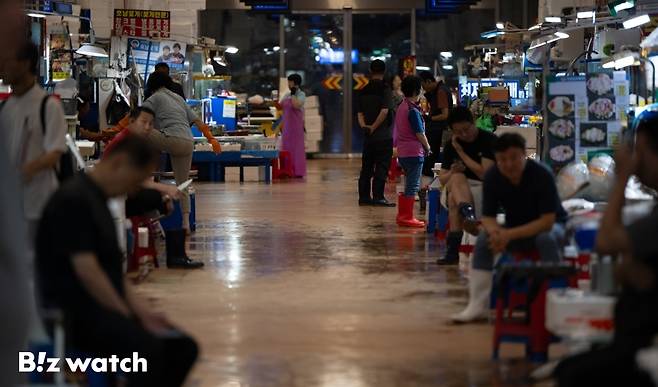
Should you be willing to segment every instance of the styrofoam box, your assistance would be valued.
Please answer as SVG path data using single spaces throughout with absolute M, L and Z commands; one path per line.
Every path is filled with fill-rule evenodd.
M 305 151 L 308 153 L 318 153 L 320 150 L 320 142 L 312 141 L 309 141 L 305 142 Z
M 305 106 L 305 117 L 314 116 L 320 116 L 320 114 L 319 107 L 306 108 Z
M 321 116 L 307 116 L 305 117 L 305 121 L 304 123 L 307 129 L 307 131 L 309 127 L 314 128 L 322 128 L 323 126 L 323 117 Z
M 612 322 L 615 299 L 612 297 L 590 294 L 577 289 L 550 289 L 547 294 L 546 313 L 546 328 L 550 331 L 557 335 L 583 338 L 604 335 L 612 333 L 611 331 L 593 327 L 591 321 L 604 322 Z
M 323 138 L 322 133 L 315 133 L 307 132 L 305 136 L 306 140 L 309 141 L 321 141 Z
M 526 143 L 526 147 L 536 149 L 537 147 L 537 128 L 533 126 L 526 127 L 514 126 L 497 126 L 495 134 L 499 136 L 505 133 L 517 133 L 524 137 Z
M 226 167 L 225 170 L 225 182 L 227 183 L 240 182 L 240 168 L 238 167 Z
M 319 100 L 318 96 L 307 96 L 305 100 L 304 107 L 305 109 L 314 108 L 318 108 L 319 106 Z

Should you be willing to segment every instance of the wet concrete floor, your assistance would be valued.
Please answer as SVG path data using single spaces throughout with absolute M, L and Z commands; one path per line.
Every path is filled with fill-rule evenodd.
M 256 183 L 196 184 L 198 231 L 189 239 L 189 255 L 206 263 L 205 269 L 193 271 L 158 269 L 138 289 L 200 343 L 202 353 L 187 386 L 209 387 L 270 386 L 447 386 L 528 386 L 526 377 L 531 366 L 522 360 L 523 350 L 520 345 L 503 345 L 501 362 L 491 362 L 491 325 L 453 326 L 448 324 L 448 316 L 464 307 L 467 293 L 465 281 L 457 268 L 440 268 L 434 263 L 440 253 L 440 242 L 421 231 L 400 229 L 394 224 L 396 209 L 361 207 L 357 205 L 356 182 L 360 160 L 309 161 L 309 175 L 306 181 L 288 181 L 267 185 Z M 395 199 L 392 186 L 389 199 Z

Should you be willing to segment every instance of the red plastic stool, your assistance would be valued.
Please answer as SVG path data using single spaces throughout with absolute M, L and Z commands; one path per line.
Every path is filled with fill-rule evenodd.
M 493 358 L 498 360 L 501 342 L 525 343 L 526 347 L 526 355 L 529 360 L 539 362 L 545 362 L 548 358 L 548 348 L 555 337 L 545 328 L 545 316 L 546 292 L 551 285 L 551 281 L 556 279 L 565 280 L 573 273 L 574 269 L 567 265 L 552 265 L 538 263 L 539 253 L 535 251 L 517 253 L 512 256 L 513 262 L 503 265 L 498 276 L 495 321 L 493 343 Z M 524 286 L 515 286 L 511 281 L 523 278 Z
M 403 175 L 403 172 L 401 168 L 398 164 L 398 160 L 394 157 L 391 161 L 388 173 L 388 179 L 389 183 L 393 183 L 397 181 L 397 179 Z
M 286 151 L 279 151 L 279 158 L 274 160 L 272 164 L 272 179 L 279 179 L 285 177 L 291 178 L 294 175 L 292 159 L 290 152 Z

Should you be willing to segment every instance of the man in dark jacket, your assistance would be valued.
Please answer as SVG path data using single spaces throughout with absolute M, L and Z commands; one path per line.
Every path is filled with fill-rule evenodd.
M 384 196 L 385 184 L 392 157 L 393 147 L 391 121 L 389 113 L 392 105 L 392 96 L 391 89 L 384 83 L 385 63 L 380 60 L 375 60 L 370 64 L 371 78 L 367 86 L 358 95 L 358 121 L 360 126 L 364 131 L 364 144 L 361 173 L 359 180 L 359 205 L 368 205 L 390 207 L 395 207 L 394 203 L 388 202 Z

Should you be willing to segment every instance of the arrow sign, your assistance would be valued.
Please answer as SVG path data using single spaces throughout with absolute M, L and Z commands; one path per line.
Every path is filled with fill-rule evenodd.
M 322 82 L 323 87 L 327 89 L 328 90 L 342 90 L 341 82 L 344 76 L 340 75 L 332 75 L 328 77 Z
M 364 88 L 369 82 L 369 80 L 365 75 L 361 74 L 354 74 L 353 77 L 354 81 L 354 85 L 353 89 L 356 90 L 360 90 Z

